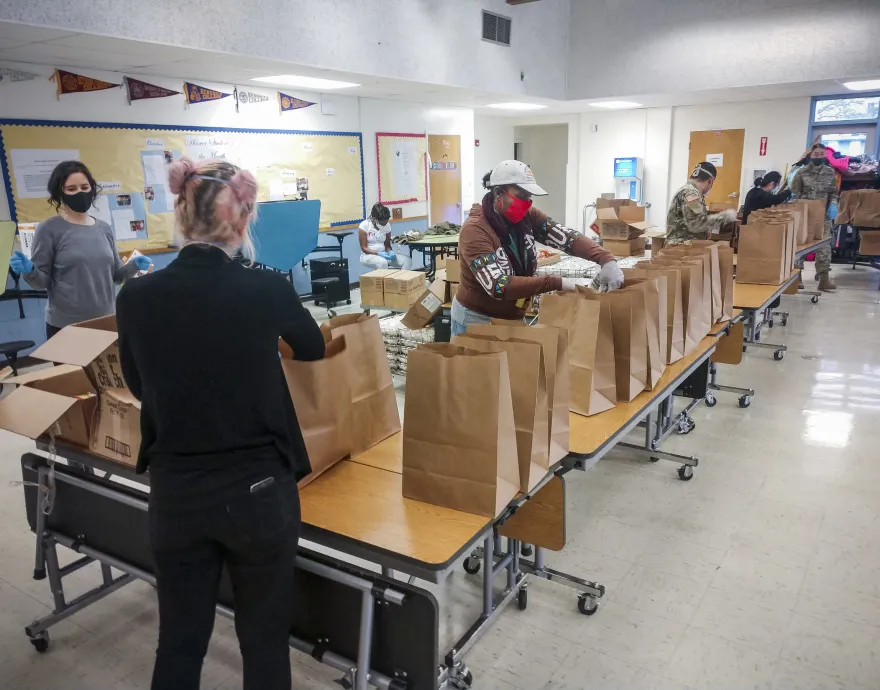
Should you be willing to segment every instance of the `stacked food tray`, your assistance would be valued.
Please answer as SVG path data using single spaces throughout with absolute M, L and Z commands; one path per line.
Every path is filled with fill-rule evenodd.
M 572 256 L 565 256 L 559 262 L 544 266 L 538 266 L 536 275 L 552 275 L 567 278 L 591 279 L 599 273 L 600 267 L 597 263 L 584 259 Z M 616 259 L 618 264 L 621 268 L 632 268 L 638 262 L 647 260 L 647 257 L 625 257 Z
M 421 344 L 435 342 L 434 331 L 432 326 L 417 330 L 411 330 L 402 325 L 401 321 L 404 315 L 400 314 L 383 318 L 379 320 L 391 373 L 398 375 L 405 376 L 407 372 L 407 358 L 409 351 Z

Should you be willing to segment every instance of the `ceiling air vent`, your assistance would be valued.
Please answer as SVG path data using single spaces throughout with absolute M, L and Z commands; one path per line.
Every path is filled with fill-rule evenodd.
M 511 19 L 506 17 L 488 12 L 484 10 L 482 13 L 482 38 L 487 41 L 506 46 L 510 46 L 511 24 Z

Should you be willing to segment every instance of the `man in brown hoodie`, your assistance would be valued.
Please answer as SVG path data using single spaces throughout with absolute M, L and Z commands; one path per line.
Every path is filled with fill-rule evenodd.
M 614 290 L 623 284 L 623 275 L 612 254 L 577 231 L 560 225 L 532 205 L 531 197 L 548 194 L 535 182 L 535 177 L 527 165 L 514 159 L 502 162 L 483 178 L 483 186 L 489 190 L 480 203 L 473 206 L 461 229 L 459 244 L 461 267 L 461 283 L 452 306 L 452 335 L 463 333 L 471 323 L 488 323 L 491 318 L 520 319 L 524 316 L 528 298 L 542 293 L 575 288 L 574 280 L 555 276 L 536 276 L 537 262 L 536 241 L 578 257 L 600 263 L 599 281 L 603 289 Z

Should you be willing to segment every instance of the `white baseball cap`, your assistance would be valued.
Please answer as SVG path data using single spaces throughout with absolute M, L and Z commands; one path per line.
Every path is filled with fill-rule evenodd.
M 505 160 L 500 163 L 492 170 L 489 180 L 489 185 L 492 186 L 512 184 L 518 186 L 533 195 L 537 196 L 541 196 L 549 194 L 543 188 L 536 184 L 535 176 L 531 170 L 525 163 L 515 160 Z

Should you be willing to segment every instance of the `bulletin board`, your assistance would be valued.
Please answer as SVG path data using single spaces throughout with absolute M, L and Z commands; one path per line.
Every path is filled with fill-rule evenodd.
M 133 124 L 85 123 L 0 119 L 0 159 L 13 219 L 22 222 L 38 222 L 56 213 L 47 200 L 46 185 L 48 173 L 57 161 L 76 157 L 86 164 L 103 190 L 91 212 L 113 226 L 119 250 L 168 248 L 174 240 L 173 196 L 167 186 L 167 164 L 184 155 L 196 160 L 223 158 L 253 172 L 258 182 L 258 201 L 293 199 L 305 192 L 308 198 L 321 200 L 321 228 L 360 222 L 365 217 L 362 136 L 359 132 L 327 132 L 207 128 Z
M 379 190 L 379 202 L 388 205 L 396 205 L 427 200 L 427 136 L 422 134 L 380 132 L 376 135 Z

